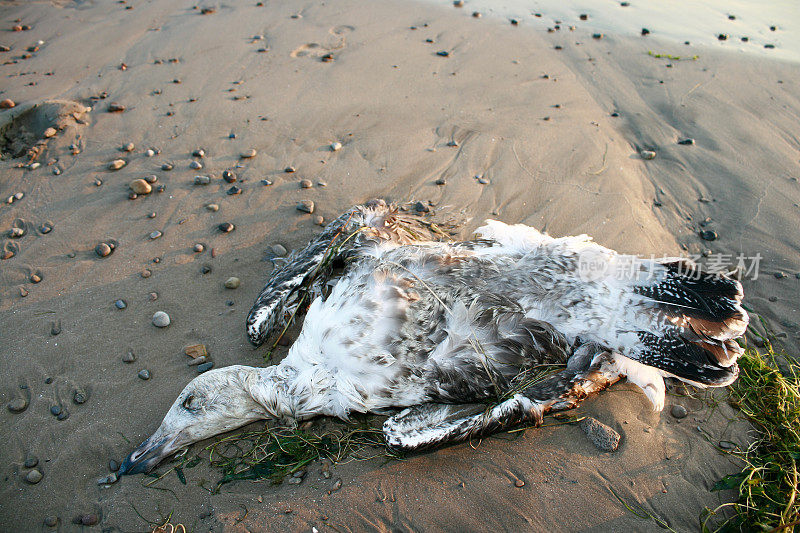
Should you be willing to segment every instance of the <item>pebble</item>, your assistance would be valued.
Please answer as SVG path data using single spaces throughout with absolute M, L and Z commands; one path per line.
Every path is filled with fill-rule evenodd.
M 25 479 L 28 483 L 32 484 L 36 484 L 40 482 L 44 475 L 37 469 L 33 469 L 26 474 Z
M 603 451 L 613 452 L 618 449 L 621 438 L 620 434 L 612 428 L 591 417 L 588 417 L 580 422 L 580 426 L 586 434 L 591 442 L 599 449 Z
M 169 171 L 173 170 L 174 166 L 172 164 L 168 163 L 164 163 L 163 165 L 162 163 L 161 169 L 165 171 Z
M 783 272 L 781 271 L 777 271 L 773 274 L 776 279 L 782 279 L 788 276 Z
M 322 215 L 318 215 L 314 217 L 314 224 L 318 225 L 319 226 L 324 226 L 325 222 L 324 217 L 320 216 Z
M 23 398 L 18 398 L 13 400 L 7 404 L 8 410 L 14 413 L 19 413 L 24 411 L 28 407 L 28 403 L 27 399 Z
M 146 369 L 141 369 L 137 374 L 138 377 L 143 380 L 149 380 L 151 376 L 150 371 Z
M 113 473 L 112 473 L 107 476 L 99 479 L 98 480 L 98 484 L 101 485 L 110 485 L 114 483 L 118 480 L 117 474 Z
M 93 513 L 88 513 L 80 516 L 80 524 L 86 526 L 94 526 L 99 522 L 99 518 L 97 514 Z
M 314 212 L 315 205 L 313 201 L 309 200 L 303 200 L 297 204 L 296 209 L 303 212 L 310 214 Z
M 14 101 L 10 99 L 3 99 L 0 103 L 0 109 L 8 109 L 12 108 L 16 105 Z
M 32 468 L 36 466 L 37 466 L 38 462 L 39 462 L 37 457 L 31 454 L 28 454 L 23 464 L 25 468 Z
M 720 441 L 719 443 L 719 447 L 725 450 L 729 450 L 735 448 L 736 446 L 735 444 L 729 441 Z
M 193 359 L 186 364 L 189 366 L 196 366 L 204 363 L 208 361 L 208 360 L 207 356 L 203 355 Z
M 478 183 L 486 185 L 490 183 L 490 180 L 486 178 L 482 177 L 478 179 Z
M 112 170 L 118 170 L 122 168 L 127 164 L 125 160 L 119 159 L 117 159 L 112 161 L 109 165 L 109 169 Z
M 679 419 L 685 418 L 688 414 L 687 410 L 684 406 L 676 404 L 677 405 L 672 406 L 671 410 L 671 414 L 674 418 Z
M 225 288 L 230 289 L 236 289 L 240 286 L 241 282 L 239 278 L 235 277 L 229 277 L 225 282 L 224 284 Z
M 645 36 L 650 34 L 650 30 L 646 28 L 642 28 L 641 33 L 642 36 Z
M 203 158 L 206 155 L 204 149 L 200 148 L 193 151 L 192 156 L 195 157 Z
M 194 184 L 197 185 L 208 185 L 210 182 L 210 177 L 208 176 L 195 176 L 194 180 Z
M 149 234 L 149 238 L 152 240 L 154 240 L 161 237 L 163 235 L 161 231 L 155 230 L 157 231 L 154 231 Z
M 235 229 L 235 227 L 232 223 L 228 222 L 225 222 L 218 225 L 218 229 L 223 232 L 225 233 L 229 233 Z
M 449 57 L 449 52 L 445 50 L 440 51 L 436 52 L 436 55 L 442 57 Z
M 122 146 L 122 150 L 126 152 L 132 152 L 135 150 L 135 146 L 134 143 L 128 143 Z
M 195 170 L 202 169 L 203 167 L 202 163 L 199 163 L 201 162 L 195 160 L 190 163 L 190 168 Z
M 56 527 L 58 524 L 58 517 L 56 516 L 51 516 L 53 515 L 46 517 L 44 521 L 45 526 L 50 527 Z
M 198 365 L 197 368 L 198 373 L 203 373 L 213 368 L 213 362 L 209 361 L 206 362 Z
M 128 364 L 133 362 L 136 361 L 136 356 L 133 352 L 133 351 L 129 350 L 126 354 L 122 356 L 122 360 L 124 363 L 128 363 Z
M 57 130 L 53 127 L 49 127 L 44 130 L 43 134 L 44 138 L 49 138 L 53 137 L 57 134 Z
M 655 158 L 657 154 L 653 151 L 647 150 L 642 150 L 640 156 L 641 154 L 642 159 L 647 160 L 651 160 Z
M 604 35 L 603 33 L 595 33 L 591 36 L 595 39 L 599 39 L 597 40 L 603 39 Z
M 53 227 L 52 223 L 46 222 L 41 225 L 39 229 L 40 233 L 44 234 L 48 234 L 52 231 Z
M 312 180 L 304 179 L 300 181 L 300 187 L 305 189 L 312 188 L 313 185 L 311 181 Z
M 257 150 L 253 149 L 249 149 L 242 153 L 240 155 L 241 158 L 246 159 L 255 157 L 257 154 Z
M 21 297 L 26 297 L 29 293 L 29 291 L 24 287 L 20 287 L 19 291 Z
M 414 206 L 414 210 L 417 212 L 421 213 L 425 213 L 430 212 L 430 208 L 425 204 L 421 202 L 418 201 Z
M 169 315 L 165 312 L 161 311 L 157 311 L 152 317 L 152 321 L 153 325 L 157 327 L 162 328 L 169 326 L 171 322 Z
M 150 183 L 144 179 L 137 179 L 132 181 L 129 185 L 130 189 L 137 194 L 149 194 L 152 190 Z
M 695 144 L 695 140 L 692 138 L 685 138 L 678 141 L 679 146 L 680 145 L 693 145 Z
M 195 244 L 193 248 L 193 251 L 197 253 L 201 253 L 204 251 L 204 247 L 202 244 L 198 243 L 199 244 Z
M 156 155 L 155 151 L 153 149 L 149 149 L 145 152 L 147 157 L 152 157 Z
M 87 392 L 82 389 L 75 389 L 73 392 L 73 399 L 74 403 L 79 405 L 84 404 L 88 400 L 88 396 Z
M 148 213 L 147 217 L 151 219 L 152 219 L 156 218 L 157 214 L 154 212 L 150 212 L 152 213 Z
M 279 257 L 283 257 L 287 255 L 288 251 L 287 250 L 283 245 L 279 244 L 274 244 L 271 248 L 273 254 Z
M 96 245 L 95 250 L 96 254 L 100 257 L 106 257 L 112 253 L 113 249 L 106 243 L 103 242 Z
M 717 240 L 718 236 L 718 235 L 715 231 L 711 230 L 704 230 L 699 232 L 700 237 L 704 240 L 709 241 L 713 241 Z
M 298 485 L 302 483 L 303 479 L 302 477 L 295 477 L 293 476 L 288 479 L 288 483 Z
M 52 415 L 57 416 L 61 414 L 62 412 L 62 407 L 59 405 L 53 405 L 50 407 L 50 411 Z
M 115 102 L 113 102 L 109 104 L 108 108 L 108 112 L 120 112 L 125 111 L 126 107 L 125 105 Z
M 237 195 L 241 194 L 242 190 L 241 187 L 235 185 L 231 187 L 226 191 L 227 196 L 228 195 Z
M 342 148 L 342 144 L 339 142 L 337 141 L 332 143 L 331 142 L 330 147 L 331 151 L 337 151 L 341 149 Z
M 207 356 L 208 354 L 206 346 L 202 344 L 197 344 L 188 346 L 184 349 L 184 353 L 188 356 L 194 359 Z
M 152 274 L 152 272 L 148 269 L 144 268 L 140 273 L 141 277 L 146 279 L 150 277 Z
M 296 172 L 296 171 L 295 167 L 291 166 L 289 166 L 284 169 L 284 172 L 288 173 L 292 173 Z
M 215 212 L 219 210 L 219 205 L 214 203 L 210 203 L 205 206 L 209 211 Z
M 108 467 L 111 472 L 117 472 L 119 469 L 120 465 L 116 460 L 112 459 L 110 461 L 109 459 Z
M 274 183 L 270 180 L 266 179 L 262 179 L 261 182 L 262 185 L 266 186 L 270 186 Z
M 519 479 L 518 478 L 515 482 L 515 486 L 518 488 L 520 488 L 524 487 L 525 484 L 523 480 Z
M 10 230 L 8 234 L 9 238 L 20 238 L 25 235 L 25 230 L 21 228 L 17 228 L 15 227 Z

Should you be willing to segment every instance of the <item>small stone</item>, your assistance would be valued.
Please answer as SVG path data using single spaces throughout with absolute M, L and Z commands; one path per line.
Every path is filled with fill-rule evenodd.
M 288 173 L 292 173 L 296 172 L 296 171 L 295 167 L 291 166 L 289 166 L 284 169 L 284 172 Z
M 670 410 L 672 416 L 677 419 L 681 419 L 686 417 L 688 413 L 686 408 L 681 405 L 677 404 L 672 406 L 671 411 Z
M 19 291 L 21 297 L 26 297 L 29 293 L 29 292 L 25 287 L 21 287 L 20 286 Z
M 169 315 L 165 312 L 161 311 L 157 311 L 152 317 L 152 321 L 153 325 L 157 327 L 162 328 L 169 326 L 171 321 Z
M 98 484 L 101 485 L 110 485 L 114 483 L 118 480 L 117 474 L 113 473 L 112 473 L 107 476 L 99 479 L 98 480 Z
M 228 195 L 238 195 L 242 193 L 242 191 L 241 187 L 235 185 L 231 187 L 226 191 L 227 196 Z
M 642 28 L 641 33 L 642 36 L 645 36 L 650 34 L 650 30 L 646 28 Z
M 156 155 L 156 152 L 152 149 L 148 149 L 145 153 L 147 157 L 152 157 Z
M 655 158 L 657 154 L 653 151 L 647 150 L 643 150 L 640 154 L 643 160 L 651 160 Z
M 164 163 L 163 165 L 162 163 L 161 169 L 165 171 L 169 171 L 173 170 L 174 167 L 175 166 L 170 163 Z
M 230 289 L 236 289 L 240 286 L 241 282 L 239 278 L 235 277 L 229 277 L 225 282 L 224 284 L 225 288 Z
M 331 490 L 332 492 L 335 491 L 339 490 L 341 488 L 343 483 L 342 482 L 341 478 L 337 478 L 337 479 L 334 483 Z
M 782 279 L 788 276 L 783 272 L 779 271 L 778 271 L 773 274 L 776 279 Z
M 612 428 L 591 417 L 587 417 L 580 422 L 580 426 L 586 434 L 591 442 L 599 449 L 603 451 L 612 452 L 617 450 L 621 439 L 620 434 Z
M 449 147 L 458 147 L 459 145 L 458 141 L 452 140 L 447 143 L 448 148 Z
M 719 41 L 725 41 L 728 39 L 728 35 L 726 34 L 721 34 L 723 33 L 717 35 L 717 37 Z
M 692 138 L 685 138 L 678 141 L 679 146 L 680 145 L 693 145 L 695 144 L 695 140 Z
M 149 238 L 152 240 L 158 239 L 159 238 L 163 235 L 161 231 L 155 230 L 157 231 L 154 231 L 149 234 Z
M 430 207 L 425 204 L 421 202 L 417 202 L 414 206 L 414 210 L 419 213 L 425 213 L 430 212 Z
M 197 149 L 192 152 L 192 156 L 195 157 L 203 158 L 206 155 L 204 150 L 201 148 L 199 149 Z
M 135 149 L 135 147 L 134 143 L 128 143 L 122 146 L 122 151 L 127 152 L 133 152 Z
M 137 374 L 138 377 L 143 380 L 149 380 L 151 377 L 150 371 L 146 369 L 141 369 Z
M 61 414 L 62 412 L 62 407 L 59 405 L 52 405 L 50 408 L 50 412 L 53 416 L 57 416 Z
M 464 0 L 454 0 L 453 3 L 454 7 L 463 7 L 464 5 Z
M 0 103 L 0 109 L 8 109 L 12 108 L 16 105 L 14 101 L 10 99 L 3 99 Z
M 14 413 L 22 412 L 28 407 L 28 403 L 27 399 L 23 398 L 18 398 L 13 400 L 7 404 L 8 410 Z
M 136 361 L 136 356 L 133 352 L 129 350 L 127 353 L 122 356 L 122 360 L 124 363 L 128 363 L 128 364 L 133 362 Z
M 57 130 L 53 127 L 49 127 L 44 130 L 43 134 L 44 138 L 49 138 L 53 137 L 57 134 Z
M 337 151 L 341 149 L 342 148 L 342 144 L 339 142 L 337 141 L 332 143 L 331 142 L 330 147 L 331 151 Z
M 140 273 L 141 277 L 145 279 L 151 277 L 152 273 L 149 269 L 145 268 Z
M 595 33 L 591 36 L 595 39 L 599 40 L 604 38 L 604 34 L 602 33 Z
M 310 214 L 314 212 L 315 205 L 313 201 L 309 200 L 303 200 L 297 204 L 296 209 L 303 212 Z
M 480 12 L 476 11 L 472 13 L 472 17 L 475 18 L 479 18 L 483 15 Z
M 214 203 L 210 203 L 205 206 L 207 210 L 214 212 L 218 211 L 219 209 L 219 205 Z
M 204 251 L 204 247 L 202 244 L 198 243 L 199 244 L 195 244 L 193 248 L 193 251 L 197 253 L 201 253 Z
M 96 254 L 100 257 L 106 257 L 112 253 L 112 249 L 107 243 L 103 242 L 96 245 L 95 250 Z
M 197 185 L 208 185 L 210 182 L 210 177 L 208 176 L 195 176 L 194 180 L 194 184 Z
M 23 464 L 25 468 L 34 468 L 38 463 L 39 462 L 37 457 L 31 454 L 28 454 Z
M 53 515 L 46 517 L 44 520 L 44 525 L 48 527 L 56 527 L 58 524 L 58 517 L 56 516 L 51 516 Z
M 129 185 L 130 189 L 137 194 L 142 195 L 149 194 L 152 190 L 151 184 L 144 179 L 137 179 L 132 181 Z
M 207 356 L 203 355 L 191 360 L 186 364 L 189 366 L 196 366 L 204 363 L 208 360 Z
M 198 365 L 197 368 L 198 373 L 203 373 L 213 368 L 213 362 L 208 361 L 206 362 Z
M 223 232 L 225 233 L 229 233 L 235 229 L 235 227 L 232 223 L 228 222 L 225 222 L 218 225 L 218 229 Z
M 195 359 L 208 356 L 208 354 L 206 346 L 202 344 L 197 344 L 188 346 L 183 350 L 186 355 Z
M 270 180 L 266 179 L 261 179 L 263 180 L 260 180 L 262 185 L 266 186 L 270 186 L 274 183 Z
M 26 474 L 25 479 L 28 483 L 32 484 L 36 484 L 40 482 L 44 475 L 37 469 L 33 469 Z
M 324 226 L 325 222 L 324 217 L 319 215 L 318 215 L 314 217 L 314 224 L 318 225 L 319 226 Z
M 222 174 L 222 178 L 228 183 L 233 183 L 237 181 L 237 177 L 235 173 L 229 170 L 225 170 Z
M 116 460 L 112 459 L 110 461 L 109 459 L 108 467 L 109 471 L 113 472 L 117 472 L 119 469 L 120 465 Z
M 190 168 L 195 170 L 204 168 L 201 162 L 195 160 L 190 163 Z
M 20 238 L 24 236 L 25 234 L 25 229 L 15 227 L 10 230 L 8 234 L 9 238 Z
M 520 488 L 524 487 L 525 484 L 523 480 L 519 479 L 518 478 L 515 482 L 515 487 Z
M 250 149 L 240 154 L 241 159 L 246 159 L 255 157 L 257 155 L 257 151 L 254 149 Z
M 767 299 L 771 302 L 773 302 L 773 303 L 778 301 L 778 298 L 775 296 L 771 296 Z
M 709 241 L 714 241 L 718 239 L 718 235 L 715 231 L 711 230 L 704 230 L 699 232 L 699 236 L 704 240 Z
M 720 441 L 719 443 L 719 447 L 725 450 L 728 450 L 733 449 L 737 446 L 732 442 L 728 441 Z
M 295 477 L 293 476 L 288 479 L 288 483 L 298 485 L 302 483 L 303 479 L 302 477 Z
M 122 168 L 127 164 L 125 160 L 120 159 L 116 159 L 109 163 L 109 169 L 112 170 L 118 170 Z
M 108 108 L 108 112 L 121 112 L 125 111 L 126 107 L 125 105 L 115 102 L 113 102 L 109 104 Z
M 212 268 L 211 267 L 207 265 L 203 265 L 201 269 L 201 273 L 205 275 L 206 274 L 210 273 L 212 270 Z
M 271 247 L 272 253 L 278 257 L 282 257 L 286 256 L 288 252 L 287 249 L 282 245 L 280 244 L 276 244 Z
M 490 183 L 490 180 L 487 178 L 481 177 L 478 179 L 478 183 L 481 184 L 486 185 Z
M 132 192 L 129 192 L 128 197 L 130 200 L 134 200 L 139 197 L 138 196 L 137 194 L 131 191 Z
M 53 228 L 52 224 L 48 222 L 42 224 L 39 228 L 40 233 L 45 234 L 47 234 L 51 232 Z
M 314 186 L 313 185 L 311 181 L 312 180 L 304 179 L 300 181 L 300 187 L 304 189 L 312 188 Z
M 94 526 L 99 522 L 99 518 L 97 514 L 93 513 L 89 513 L 81 516 L 80 519 L 80 524 L 86 526 Z

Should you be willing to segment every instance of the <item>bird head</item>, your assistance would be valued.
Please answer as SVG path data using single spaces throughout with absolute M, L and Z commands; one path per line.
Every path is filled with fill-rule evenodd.
M 265 409 L 253 399 L 249 392 L 250 377 L 257 373 L 258 369 L 237 365 L 209 371 L 193 379 L 184 389 L 175 401 L 157 430 L 128 456 L 120 467 L 120 474 L 133 474 L 149 471 L 168 456 L 194 443 L 239 427 L 253 421 L 267 417 Z

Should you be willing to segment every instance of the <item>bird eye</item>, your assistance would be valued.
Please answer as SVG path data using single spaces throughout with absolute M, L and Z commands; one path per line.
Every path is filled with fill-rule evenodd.
M 188 395 L 184 400 L 182 405 L 186 410 L 193 411 L 197 409 L 197 405 L 196 404 L 194 395 Z

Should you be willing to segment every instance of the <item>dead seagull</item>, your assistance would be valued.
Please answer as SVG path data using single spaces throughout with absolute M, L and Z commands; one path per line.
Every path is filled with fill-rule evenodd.
M 307 307 L 303 328 L 283 362 L 263 369 L 235 365 L 206 372 L 187 384 L 154 434 L 129 455 L 120 469 L 126 474 L 148 471 L 169 455 L 193 443 L 263 418 L 291 423 L 322 415 L 347 419 L 350 414 L 402 409 L 382 426 L 387 446 L 414 450 L 486 435 L 520 423 L 539 424 L 545 412 L 575 408 L 587 395 L 601 390 L 623 377 L 640 387 L 657 411 L 665 406 L 665 377 L 674 377 L 696 386 L 725 386 L 736 380 L 741 349 L 735 341 L 748 326 L 740 282 L 725 275 L 705 273 L 684 259 L 658 261 L 620 254 L 596 244 L 587 235 L 553 238 L 523 224 L 509 225 L 489 219 L 474 239 L 462 242 L 437 242 L 437 228 L 420 217 L 405 214 L 379 200 L 352 209 L 327 226 L 307 247 L 274 272 L 248 316 L 247 332 L 257 346 Z M 548 366 L 559 369 L 542 378 L 541 368 Z

